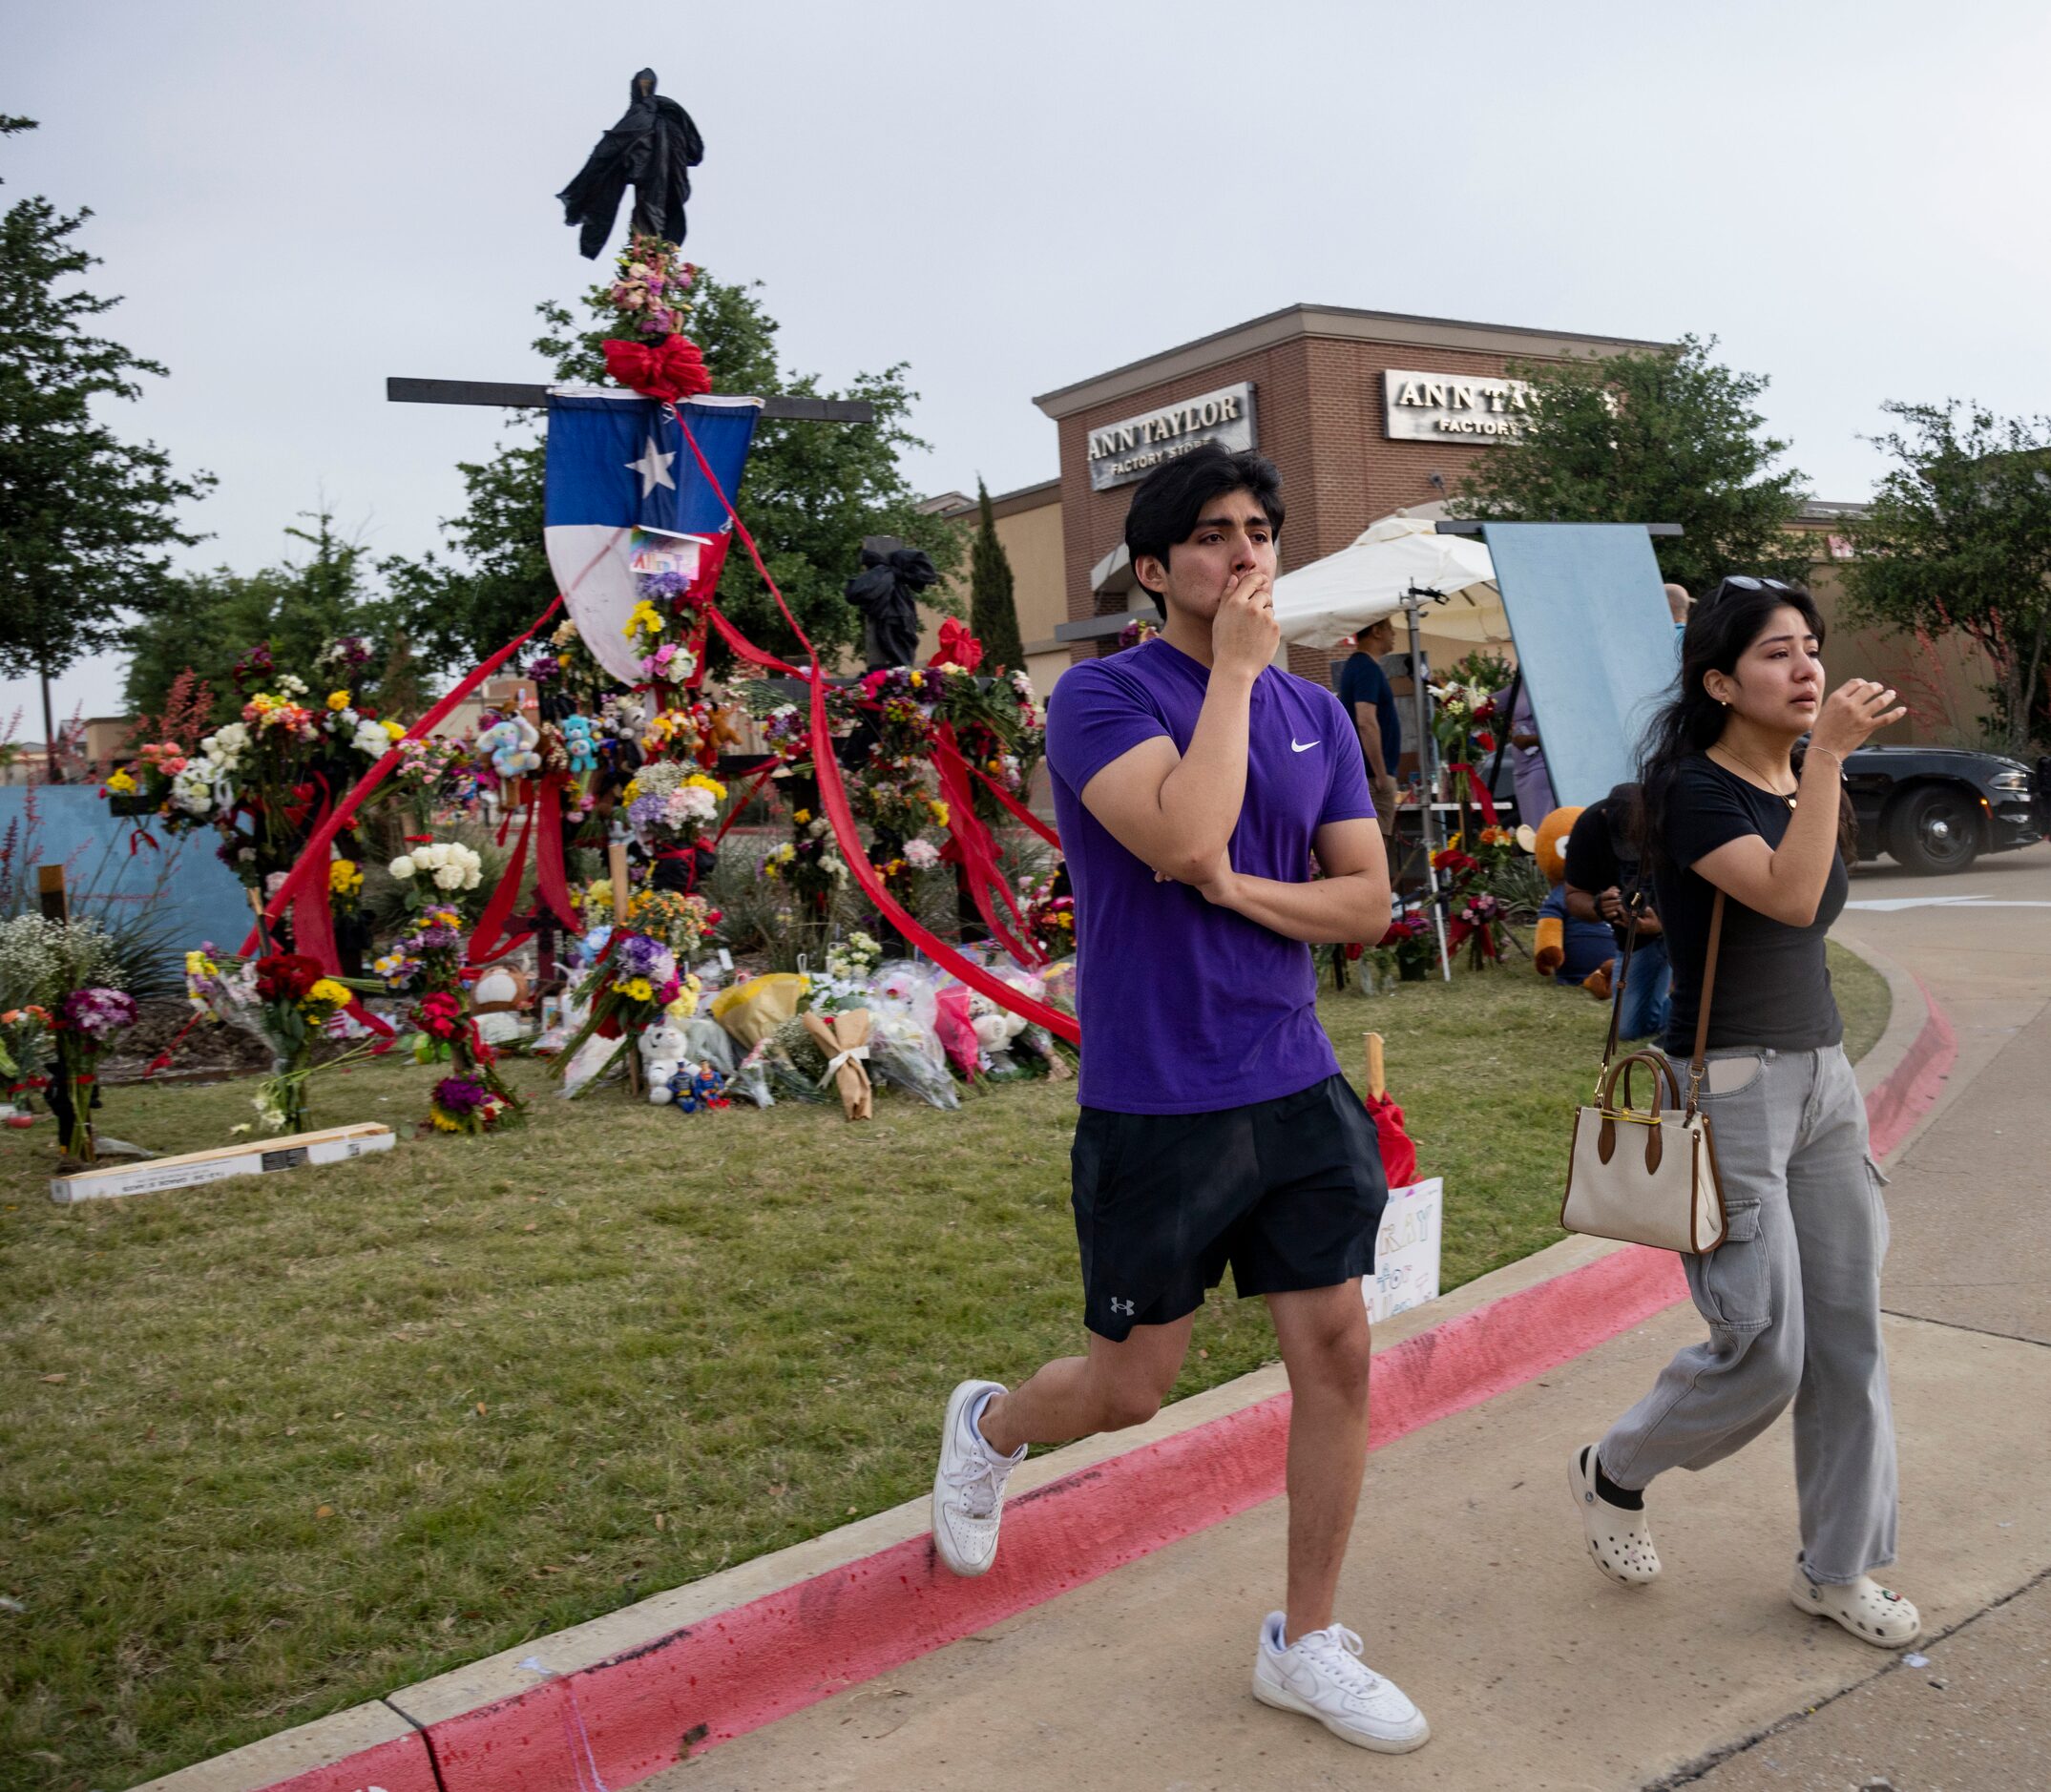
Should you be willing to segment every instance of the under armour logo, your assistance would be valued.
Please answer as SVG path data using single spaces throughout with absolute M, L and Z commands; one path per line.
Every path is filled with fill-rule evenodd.
M 1120 1300 L 1115 1297 L 1110 1300 L 1110 1306 L 1114 1315 L 1122 1314 L 1128 1316 L 1135 1314 L 1135 1302 L 1131 1300 Z

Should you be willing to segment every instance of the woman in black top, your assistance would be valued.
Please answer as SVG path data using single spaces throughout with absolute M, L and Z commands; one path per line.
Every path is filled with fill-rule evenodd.
M 1709 1337 L 1679 1353 L 1642 1401 L 1570 1463 L 1570 1480 L 1595 1563 L 1615 1580 L 1642 1586 L 1660 1572 L 1644 1516 L 1643 1489 L 1667 1468 L 1706 1469 L 1765 1431 L 1792 1400 L 1802 1552 L 1789 1588 L 1792 1601 L 1880 1647 L 1898 1647 L 1920 1633 L 1916 1608 L 1871 1577 L 1895 1555 L 1895 1447 L 1879 1321 L 1879 1274 L 1888 1223 L 1826 964 L 1825 934 L 1845 903 L 1855 829 L 1841 783 L 1844 757 L 1902 714 L 1893 691 L 1854 678 L 1825 698 L 1820 649 L 1825 629 L 1807 593 L 1775 581 L 1734 577 L 1693 612 L 1685 631 L 1680 688 L 1656 719 L 1644 762 L 1646 849 L 1673 966 L 1672 1012 L 1664 1048 L 1681 1084 L 1688 1079 L 1714 897 L 1727 896 L 1701 1101 L 1710 1121 L 1728 1226 L 1716 1250 L 1682 1261 Z

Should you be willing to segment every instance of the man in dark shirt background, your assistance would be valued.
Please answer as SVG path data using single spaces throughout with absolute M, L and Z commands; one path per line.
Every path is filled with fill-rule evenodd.
M 1386 617 L 1356 633 L 1356 651 L 1342 666 L 1337 692 L 1340 702 L 1355 725 L 1366 760 L 1371 797 L 1384 836 L 1393 834 L 1396 809 L 1396 770 L 1401 755 L 1401 723 L 1389 679 L 1377 657 L 1394 650 L 1393 618 Z
M 1565 855 L 1565 901 L 1569 914 L 1580 919 L 1608 921 L 1620 951 L 1616 974 L 1622 974 L 1622 953 L 1634 904 L 1640 920 L 1625 987 L 1618 992 L 1620 1040 L 1633 1040 L 1664 1033 L 1669 1014 L 1671 973 L 1663 927 L 1651 907 L 1651 880 L 1641 875 L 1639 839 L 1641 787 L 1634 781 L 1616 785 L 1606 798 L 1583 810 L 1569 835 Z

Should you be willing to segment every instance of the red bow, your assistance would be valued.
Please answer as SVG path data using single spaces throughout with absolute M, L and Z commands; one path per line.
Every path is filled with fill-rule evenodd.
M 698 346 L 680 334 L 674 334 L 654 344 L 623 340 L 606 340 L 602 344 L 607 372 L 613 380 L 646 397 L 672 403 L 710 391 L 712 382 Z
M 952 663 L 973 673 L 981 661 L 985 649 L 972 631 L 957 619 L 950 617 L 943 620 L 940 630 L 938 650 L 928 663 L 933 666 Z

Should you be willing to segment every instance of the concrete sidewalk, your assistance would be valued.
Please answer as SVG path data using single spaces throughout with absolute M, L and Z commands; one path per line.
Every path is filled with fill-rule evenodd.
M 1862 873 L 1853 899 L 1899 906 L 1850 911 L 1839 930 L 1919 976 L 1957 1026 L 1959 1054 L 1949 1093 L 1892 1164 L 1888 1333 L 1902 1448 L 1904 1557 L 1894 1576 L 1925 1612 L 1930 1667 L 1912 1669 L 1790 1608 L 1783 1591 L 1795 1546 L 1789 1449 L 1783 1430 L 1706 1475 L 1669 1477 L 1650 1499 L 1667 1573 L 1643 1594 L 1611 1587 L 1587 1562 L 1563 1483 L 1566 1456 L 1638 1395 L 1671 1350 L 1700 1332 L 1691 1307 L 1670 1310 L 1517 1389 L 1406 1436 L 1372 1455 L 1340 1612 L 1368 1640 L 1368 1658 L 1401 1680 L 1434 1719 L 1434 1740 L 1415 1756 L 1376 1759 L 1252 1702 L 1245 1687 L 1258 1620 L 1278 1598 L 1286 1508 L 1273 1500 L 992 1628 L 642 1782 L 652 1788 L 1056 1786 L 1262 1787 L 1376 1784 L 1469 1788 L 1854 1787 L 1884 1774 L 1901 1790 L 2043 1784 L 2051 1737 L 2045 1576 L 2051 1561 L 2051 1251 L 2037 1208 L 2051 1140 L 2051 846 L 1940 883 Z

